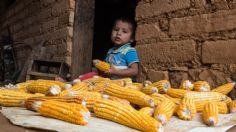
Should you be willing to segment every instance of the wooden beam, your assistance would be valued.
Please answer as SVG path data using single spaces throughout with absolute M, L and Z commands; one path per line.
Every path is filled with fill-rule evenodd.
M 94 18 L 95 0 L 76 0 L 75 14 L 74 27 L 73 36 L 72 55 L 72 63 L 71 68 L 72 80 L 80 75 L 91 71 L 92 53 L 93 44 L 94 20 Z

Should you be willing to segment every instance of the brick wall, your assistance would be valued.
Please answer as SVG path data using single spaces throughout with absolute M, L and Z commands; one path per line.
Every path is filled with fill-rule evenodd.
M 185 79 L 190 79 L 191 81 L 202 80 L 206 80 L 214 87 L 223 84 L 227 82 L 236 80 L 236 57 L 235 53 L 236 47 L 236 0 L 140 0 L 136 8 L 136 20 L 138 25 L 136 35 L 137 44 L 136 49 L 138 50 L 141 61 L 141 66 L 142 70 L 139 79 L 140 81 L 147 79 L 154 81 L 162 79 L 169 79 L 174 87 L 178 87 L 181 81 Z
M 19 64 L 19 68 L 23 68 L 27 57 L 31 54 L 32 49 L 38 45 L 42 41 L 46 41 L 43 45 L 45 50 L 40 52 L 42 53 L 41 58 L 46 59 L 61 61 L 66 61 L 70 66 L 71 62 L 71 53 L 73 30 L 74 12 L 75 4 L 75 0 L 16 0 L 16 2 L 8 8 L 7 12 L 2 16 L 0 29 L 0 35 L 7 35 L 7 26 L 9 26 L 11 32 L 15 43 L 14 45 L 16 53 L 16 58 Z

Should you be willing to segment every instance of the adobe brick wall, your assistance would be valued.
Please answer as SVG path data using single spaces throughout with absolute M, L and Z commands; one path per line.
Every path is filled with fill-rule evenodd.
M 139 54 L 142 70 L 138 80 L 142 81 L 148 79 L 152 81 L 156 81 L 162 79 L 169 79 L 174 87 L 178 87 L 181 81 L 185 79 L 188 79 L 192 81 L 205 80 L 209 82 L 214 87 L 232 81 L 236 81 L 236 57 L 235 53 L 236 47 L 236 0 L 155 0 L 140 0 L 136 8 L 136 18 L 137 24 L 136 37 L 137 43 L 136 48 Z
M 41 56 L 42 58 L 47 59 L 59 61 L 66 61 L 70 66 L 71 62 L 71 52 L 73 31 L 74 13 L 75 4 L 75 0 L 17 0 L 14 4 L 10 6 L 6 13 L 2 16 L 0 28 L 0 35 L 7 35 L 7 26 L 9 26 L 12 33 L 13 38 L 16 43 L 24 43 L 22 44 L 16 44 L 14 45 L 16 53 L 16 58 L 19 64 L 19 68 L 23 68 L 27 57 L 31 54 L 32 49 L 42 41 L 48 41 L 44 45 L 46 50 L 40 52 L 43 52 Z

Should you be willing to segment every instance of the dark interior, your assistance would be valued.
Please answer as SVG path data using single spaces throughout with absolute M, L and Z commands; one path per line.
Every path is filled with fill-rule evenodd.
M 135 17 L 135 9 L 137 2 L 136 0 L 102 0 L 98 1 L 99 0 L 95 1 L 95 13 L 94 32 L 93 51 L 93 59 L 99 59 L 104 60 L 107 52 L 109 48 L 111 48 L 113 46 L 110 40 L 110 37 L 111 29 L 113 25 L 113 21 L 118 17 L 122 16 L 129 17 L 132 19 L 136 18 Z

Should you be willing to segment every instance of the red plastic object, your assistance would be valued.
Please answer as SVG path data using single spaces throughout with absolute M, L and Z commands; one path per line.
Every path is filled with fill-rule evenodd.
M 98 74 L 95 72 L 90 72 L 79 76 L 79 78 L 81 81 L 84 80 L 91 78 L 96 75 Z

